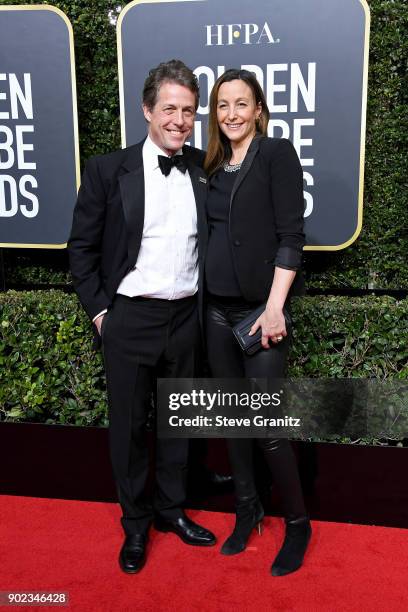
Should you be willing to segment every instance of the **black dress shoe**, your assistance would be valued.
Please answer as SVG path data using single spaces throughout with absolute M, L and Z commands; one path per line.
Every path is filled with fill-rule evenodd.
M 286 520 L 286 532 L 283 544 L 271 567 L 271 572 L 273 576 L 284 576 L 297 570 L 301 567 L 303 560 L 312 532 L 311 526 L 308 517 L 303 517 L 293 520 Z
M 188 491 L 190 496 L 194 499 L 201 499 L 205 498 L 209 495 L 215 495 L 228 492 L 234 489 L 233 477 L 230 475 L 224 475 L 206 468 L 199 469 L 190 470 L 188 482 Z
M 126 573 L 133 574 L 139 572 L 144 566 L 146 559 L 146 543 L 147 539 L 145 534 L 133 534 L 127 536 L 121 549 L 119 557 L 119 563 L 122 570 Z
M 155 520 L 154 527 L 161 532 L 172 532 L 179 536 L 186 544 L 201 546 L 213 546 L 216 542 L 216 538 L 210 531 L 191 521 L 188 517 L 184 515 L 176 519 L 168 519 L 158 516 Z
M 217 487 L 220 487 L 233 486 L 233 479 L 232 475 L 226 475 L 213 471 L 208 471 L 208 481 L 213 485 Z

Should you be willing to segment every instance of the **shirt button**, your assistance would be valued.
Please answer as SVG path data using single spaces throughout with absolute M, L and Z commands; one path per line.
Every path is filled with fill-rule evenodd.
M 234 240 L 233 244 L 235 245 L 233 246 L 240 246 L 241 244 L 242 243 L 238 240 Z

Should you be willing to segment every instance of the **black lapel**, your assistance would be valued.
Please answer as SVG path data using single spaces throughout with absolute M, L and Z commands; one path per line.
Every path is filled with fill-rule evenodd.
M 207 238 L 207 224 L 205 206 L 207 196 L 208 180 L 203 169 L 195 164 L 190 157 L 187 147 L 184 151 L 186 162 L 191 180 L 196 203 L 197 215 L 197 222 L 199 257 L 203 254 Z
M 127 230 L 127 244 L 129 267 L 133 267 L 135 265 L 140 247 L 143 232 L 145 203 L 144 174 L 142 152 L 143 142 L 129 148 L 122 166 L 124 173 L 118 178 L 119 182 L 123 209 Z
M 232 203 L 233 199 L 238 189 L 248 172 L 251 167 L 257 153 L 259 149 L 260 143 L 262 136 L 255 136 L 250 145 L 248 150 L 233 186 L 231 194 L 230 203 L 230 210 Z

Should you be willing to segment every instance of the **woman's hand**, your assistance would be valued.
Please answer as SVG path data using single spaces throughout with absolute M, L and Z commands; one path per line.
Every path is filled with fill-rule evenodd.
M 271 341 L 275 344 L 279 343 L 287 334 L 284 315 L 281 308 L 267 307 L 260 317 L 259 317 L 250 330 L 249 335 L 253 335 L 261 327 L 262 333 L 261 344 L 264 349 L 269 349 L 270 347 L 269 341 Z

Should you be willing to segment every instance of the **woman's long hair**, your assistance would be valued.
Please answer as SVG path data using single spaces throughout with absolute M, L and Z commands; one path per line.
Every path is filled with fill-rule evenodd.
M 261 113 L 256 125 L 256 132 L 263 135 L 267 135 L 267 128 L 269 120 L 269 111 L 264 94 L 260 85 L 254 74 L 247 70 L 229 69 L 216 80 L 210 96 L 210 107 L 208 133 L 208 147 L 205 160 L 204 167 L 209 176 L 218 170 L 224 162 L 229 160 L 231 156 L 231 148 L 229 140 L 218 127 L 217 112 L 218 94 L 220 86 L 224 83 L 236 80 L 243 80 L 251 89 L 256 105 L 261 104 Z

